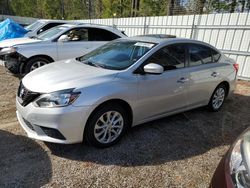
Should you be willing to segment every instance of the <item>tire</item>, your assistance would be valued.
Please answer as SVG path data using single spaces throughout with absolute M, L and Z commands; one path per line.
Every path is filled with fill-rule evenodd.
M 100 107 L 96 110 L 93 113 L 87 123 L 85 130 L 85 137 L 88 143 L 96 147 L 104 148 L 113 145 L 119 141 L 122 137 L 126 131 L 129 126 L 129 121 L 126 110 L 120 106 L 112 103 L 113 104 L 108 104 Z M 111 121 L 108 121 L 108 115 L 110 117 L 109 120 L 111 120 Z M 114 124 L 112 125 L 112 119 Z
M 42 57 L 35 57 L 33 58 L 28 61 L 27 61 L 26 65 L 24 69 L 24 73 L 26 74 L 34 70 L 35 70 L 35 69 L 50 63 L 51 61 L 46 58 Z
M 209 102 L 208 106 L 209 110 L 216 112 L 220 110 L 223 105 L 228 92 L 226 86 L 223 84 L 221 84 L 217 86 L 212 95 Z

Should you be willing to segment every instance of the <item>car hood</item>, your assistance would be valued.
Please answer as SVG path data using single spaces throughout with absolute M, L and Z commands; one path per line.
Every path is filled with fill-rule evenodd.
M 21 44 L 25 44 L 30 43 L 40 42 L 41 40 L 29 38 L 15 38 L 13 39 L 7 39 L 0 42 L 0 48 L 9 47 Z
M 67 89 L 72 88 L 81 88 L 86 87 L 97 84 L 101 84 L 105 82 L 109 82 L 115 78 L 118 72 L 119 71 L 105 69 L 91 66 L 80 62 L 74 59 L 65 60 L 53 63 L 40 68 L 31 72 L 24 77 L 22 81 L 23 85 L 29 90 L 34 92 L 45 93 Z

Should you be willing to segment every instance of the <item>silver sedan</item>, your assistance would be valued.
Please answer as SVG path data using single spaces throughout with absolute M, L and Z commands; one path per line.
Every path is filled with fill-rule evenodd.
M 40 68 L 26 75 L 20 84 L 16 100 L 18 121 L 27 133 L 29 137 L 45 141 L 64 144 L 81 142 L 85 140 L 97 147 L 106 147 L 118 142 L 129 127 L 202 106 L 206 106 L 213 111 L 218 111 L 222 106 L 226 98 L 234 89 L 238 66 L 235 62 L 210 45 L 202 42 L 187 39 L 173 38 L 134 37 L 115 40 L 79 58 L 57 62 Z

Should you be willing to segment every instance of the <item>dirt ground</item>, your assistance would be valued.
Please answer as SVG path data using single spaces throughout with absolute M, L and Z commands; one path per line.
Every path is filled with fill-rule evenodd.
M 15 114 L 15 94 L 19 83 L 19 79 L 6 72 L 5 68 L 0 65 L 0 187 L 202 187 L 208 187 L 210 180 L 215 169 L 221 158 L 235 138 L 246 128 L 250 126 L 250 82 L 239 81 L 237 85 L 237 89 L 235 93 L 232 97 L 228 98 L 222 110 L 216 113 L 209 112 L 206 108 L 201 108 L 145 124 L 131 129 L 117 145 L 106 149 L 98 149 L 88 146 L 80 144 L 70 145 L 64 145 L 50 144 L 29 139 L 18 123 Z

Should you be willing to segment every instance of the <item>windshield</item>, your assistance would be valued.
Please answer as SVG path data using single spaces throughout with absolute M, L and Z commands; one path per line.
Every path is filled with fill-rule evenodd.
M 37 29 L 45 23 L 38 21 L 35 22 L 25 27 L 25 29 L 29 31 L 33 31 Z
M 77 59 L 82 62 L 90 65 L 109 69 L 116 70 L 123 70 L 127 68 L 133 64 L 140 58 L 150 50 L 156 44 L 152 43 L 144 42 L 128 40 L 117 40 L 106 44 L 99 48 Z
M 38 35 L 37 38 L 43 40 L 47 40 L 51 39 L 51 38 L 65 30 L 65 27 L 59 26 L 55 26 L 57 27 L 54 27 Z

